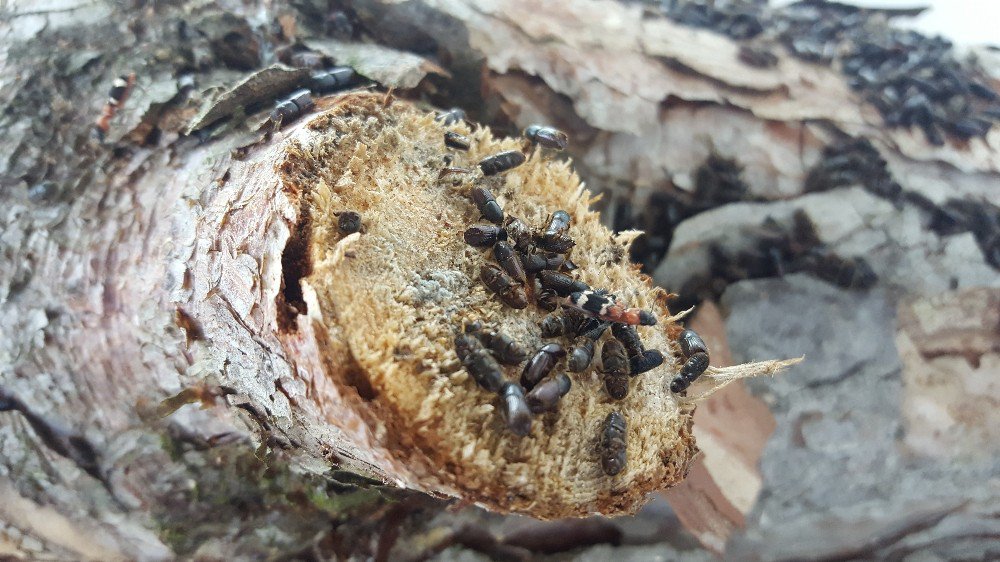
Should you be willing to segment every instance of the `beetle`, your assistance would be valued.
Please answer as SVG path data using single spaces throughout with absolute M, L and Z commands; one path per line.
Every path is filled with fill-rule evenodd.
M 675 393 L 679 393 L 685 390 L 705 371 L 709 364 L 709 358 L 706 353 L 701 352 L 693 355 L 683 364 L 679 373 L 671 382 L 670 386 L 670 390 Z
M 466 327 L 466 333 L 474 334 L 491 352 L 500 363 L 511 365 L 517 365 L 524 361 L 527 357 L 527 351 L 515 340 L 509 336 L 494 330 L 483 329 L 478 322 Z
M 568 308 L 561 311 L 557 314 L 550 314 L 545 317 L 540 324 L 542 333 L 542 337 L 555 337 L 564 335 L 571 337 L 578 335 L 578 329 L 584 317 L 577 310 Z
M 351 234 L 361 230 L 361 215 L 354 211 L 344 211 L 339 214 L 338 219 L 338 229 L 345 234 Z
M 136 79 L 135 73 L 128 73 L 130 74 L 120 76 L 113 81 L 111 89 L 109 90 L 108 99 L 103 107 L 100 115 L 96 120 L 94 124 L 94 132 L 99 141 L 103 141 L 110 127 L 110 123 L 119 110 L 123 107 L 134 87 Z
M 701 352 L 708 352 L 707 346 L 702 338 L 694 330 L 686 329 L 678 336 L 678 342 L 680 346 L 682 354 L 685 358 L 689 358 L 696 353 Z
M 503 377 L 500 365 L 478 338 L 471 334 L 459 334 L 454 341 L 456 354 L 466 370 L 479 386 L 491 392 L 499 391 L 503 382 Z
M 553 369 L 558 361 L 566 355 L 566 352 L 562 346 L 556 343 L 547 343 L 540 349 L 536 353 L 525 366 L 520 379 L 521 386 L 530 391 L 542 379 Z
M 624 347 L 618 340 L 614 339 L 605 340 L 602 350 L 602 368 L 606 390 L 611 397 L 617 400 L 624 399 L 628 395 L 629 383 L 628 379 L 629 371 L 629 364 Z
M 561 296 L 567 296 L 577 292 L 589 292 L 590 288 L 586 283 L 572 278 L 565 274 L 550 270 L 544 270 L 539 272 L 538 276 L 543 288 L 553 291 Z
M 452 125 L 466 119 L 466 112 L 460 108 L 454 107 L 447 111 L 438 114 L 435 118 L 436 121 L 441 121 L 445 125 Z
M 584 336 L 579 336 L 574 341 L 568 355 L 567 368 L 570 372 L 577 373 L 586 370 L 590 365 L 593 358 L 595 347 L 595 342 L 591 339 Z
M 357 75 L 351 67 L 341 66 L 339 67 L 334 67 L 312 74 L 310 79 L 313 88 L 318 94 L 326 93 L 345 88 L 351 85 Z
M 505 382 L 499 392 L 504 404 L 503 412 L 505 420 L 509 429 L 516 435 L 521 436 L 525 436 L 529 434 L 531 429 L 531 412 L 526 401 L 524 390 L 518 384 L 511 382 Z
M 677 376 L 671 381 L 670 388 L 672 392 L 679 393 L 684 391 L 706 370 L 709 364 L 709 357 L 707 347 L 702 339 L 694 330 L 686 329 L 677 337 L 685 362 Z
M 550 216 L 548 224 L 542 235 L 544 237 L 551 237 L 563 235 L 568 230 L 571 220 L 570 214 L 563 210 L 557 210 Z
M 661 351 L 655 350 L 646 350 L 640 355 L 634 356 L 629 359 L 630 369 L 630 375 L 635 376 L 651 370 L 661 365 L 665 359 Z
M 512 278 L 497 267 L 491 264 L 482 265 L 480 277 L 483 283 L 492 291 L 498 295 L 503 303 L 515 309 L 522 309 L 527 307 L 528 303 L 527 297 L 523 285 L 517 283 Z
M 537 414 L 548 411 L 555 410 L 560 399 L 569 392 L 571 385 L 569 377 L 562 373 L 559 373 L 554 376 L 542 382 L 533 388 L 526 396 L 528 406 L 531 412 Z
M 630 325 L 621 323 L 613 323 L 611 329 L 613 334 L 624 346 L 629 357 L 633 357 L 642 354 L 645 350 L 638 333 L 634 327 Z
M 526 159 L 523 153 L 515 150 L 508 150 L 491 155 L 481 160 L 478 165 L 484 176 L 489 176 L 508 171 L 524 163 Z
M 470 192 L 470 196 L 480 212 L 487 220 L 495 224 L 499 225 L 504 222 L 504 214 L 502 209 L 489 189 L 481 186 L 475 186 Z
M 494 246 L 499 241 L 503 241 L 507 239 L 507 234 L 505 230 L 499 227 L 492 225 L 473 225 L 464 232 L 464 239 L 467 244 L 476 247 L 485 248 Z
M 510 245 L 503 241 L 498 241 L 493 247 L 493 251 L 494 257 L 503 270 L 513 278 L 521 283 L 525 283 L 527 279 L 523 265 L 521 261 Z
M 524 129 L 523 134 L 530 144 L 536 144 L 548 148 L 558 150 L 564 150 L 568 144 L 568 135 L 561 131 L 552 127 L 537 124 L 533 124 Z
M 614 322 L 612 326 L 612 333 L 625 347 L 629 360 L 631 377 L 654 369 L 664 362 L 664 355 L 658 350 L 645 350 L 637 331 L 633 326 Z
M 522 263 L 527 273 L 534 274 L 544 270 L 558 270 L 568 263 L 564 256 L 556 254 L 551 254 L 545 255 L 527 252 L 522 252 L 520 255 Z
M 512 216 L 508 216 L 504 225 L 504 229 L 509 239 L 514 242 L 515 249 L 522 251 L 526 251 L 530 249 L 533 240 L 530 228 L 520 219 Z
M 312 109 L 315 105 L 312 99 L 310 90 L 306 89 L 301 89 L 292 93 L 288 98 L 278 101 L 270 115 L 270 119 L 273 123 L 284 124 L 293 121 L 299 117 L 304 113 Z
M 572 293 L 566 298 L 566 303 L 594 317 L 613 322 L 636 325 L 653 325 L 657 323 L 655 316 L 650 312 L 636 308 L 627 308 L 617 302 L 617 298 L 613 295 L 598 291 L 586 290 Z
M 600 460 L 602 469 L 607 475 L 612 476 L 616 475 L 622 471 L 627 461 L 627 424 L 625 418 L 618 411 L 612 411 L 605 419 L 602 425 L 599 448 L 600 452 Z
M 558 308 L 561 299 L 558 294 L 553 291 L 546 289 L 537 292 L 536 304 L 543 310 L 552 311 L 556 310 Z
M 606 323 L 599 323 L 598 325 L 583 332 L 574 341 L 574 343 L 568 354 L 567 368 L 571 372 L 581 372 L 587 369 L 590 365 L 593 359 L 596 342 L 601 336 L 610 324 Z
M 546 236 L 536 237 L 535 244 L 538 248 L 542 250 L 561 254 L 569 252 L 575 245 L 575 241 L 567 235 L 563 234 L 552 236 Z
M 470 140 L 463 135 L 452 131 L 448 131 L 444 133 L 444 142 L 446 146 L 455 149 L 465 151 L 469 150 L 470 146 Z

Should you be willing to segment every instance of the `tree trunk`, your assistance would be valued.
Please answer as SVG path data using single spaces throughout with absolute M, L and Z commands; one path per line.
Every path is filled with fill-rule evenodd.
M 270 172 L 277 148 L 304 123 L 273 127 L 264 119 L 274 100 L 288 95 L 308 72 L 275 65 L 281 47 L 297 41 L 418 103 L 465 107 L 478 120 L 501 127 L 541 121 L 556 124 L 573 135 L 572 154 L 591 189 L 607 192 L 606 218 L 690 180 L 710 154 L 739 155 L 752 200 L 763 203 L 795 198 L 827 143 L 846 135 L 869 138 L 905 191 L 939 207 L 955 196 L 986 201 L 1000 171 L 997 133 L 935 148 L 910 130 L 885 128 L 875 110 L 858 102 L 836 71 L 782 55 L 777 71 L 741 65 L 732 40 L 682 26 L 630 3 L 598 2 L 359 1 L 331 8 L 320 2 L 205 7 L 198 3 L 132 7 L 69 0 L 41 13 L 14 5 L 5 14 L 3 125 L 0 314 L 0 461 L 0 554 L 15 558 L 124 559 L 300 557 L 422 557 L 456 543 L 499 557 L 523 557 L 536 549 L 529 540 L 501 539 L 443 511 L 446 502 L 407 490 L 424 488 L 374 442 L 372 423 L 344 404 L 351 400 L 321 376 L 322 365 L 308 363 L 309 327 L 283 332 L 302 305 L 301 199 L 282 191 Z M 694 228 L 678 233 L 667 261 L 647 265 L 657 282 L 679 292 L 711 266 L 696 243 L 714 234 Z M 102 143 L 93 138 L 93 126 L 113 78 L 135 71 L 137 83 Z M 982 258 L 976 268 L 963 270 L 959 284 L 990 284 L 995 272 Z M 941 261 L 924 281 L 928 291 L 948 282 L 949 261 Z M 910 283 L 876 267 L 890 288 Z M 688 290 L 691 299 L 720 296 Z

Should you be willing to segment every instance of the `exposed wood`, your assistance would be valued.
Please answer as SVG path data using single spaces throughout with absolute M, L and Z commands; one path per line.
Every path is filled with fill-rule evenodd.
M 361 556 L 395 552 L 390 538 L 380 542 L 386 498 L 411 497 L 396 486 L 433 490 L 394 465 L 373 426 L 326 377 L 312 343 L 325 337 L 300 315 L 293 333 L 274 329 L 286 319 L 282 255 L 299 227 L 300 204 L 254 167 L 272 165 L 266 154 L 302 124 L 275 131 L 260 128 L 275 99 L 309 72 L 280 70 L 282 77 L 239 90 L 237 86 L 275 61 L 272 48 L 293 36 L 334 57 L 355 57 L 363 75 L 418 100 L 465 107 L 475 117 L 514 130 L 536 121 L 554 123 L 572 133 L 571 153 L 590 188 L 607 192 L 610 214 L 624 197 L 640 205 L 654 192 L 691 190 L 698 165 L 712 152 L 739 158 L 750 190 L 765 215 L 775 211 L 768 201 L 795 198 L 826 145 L 845 134 L 869 137 L 904 191 L 941 205 L 953 197 L 985 202 L 993 197 L 1000 167 L 997 127 L 983 138 L 931 147 L 917 130 L 885 128 L 876 109 L 863 103 L 830 67 L 800 61 L 779 50 L 779 66 L 763 71 L 737 64 L 735 41 L 649 14 L 639 5 L 614 2 L 422 1 L 358 0 L 347 7 L 356 29 L 345 36 L 327 32 L 331 23 L 307 4 L 178 3 L 127 11 L 116 3 L 65 0 L 38 7 L 15 1 L 3 8 L 0 102 L 9 109 L 0 119 L 0 257 L 0 492 L 3 502 L 0 555 L 18 558 L 116 559 L 237 558 L 261 555 Z M 922 300 L 900 309 L 904 322 L 898 340 L 908 366 L 907 400 L 928 400 L 920 365 L 926 362 L 952 369 L 971 387 L 976 412 L 987 418 L 995 399 L 974 390 L 995 360 L 995 348 L 981 351 L 982 365 L 970 366 L 947 338 L 915 326 Z M 427 527 L 420 509 L 439 509 L 442 503 L 420 497 L 395 514 L 404 535 L 424 536 L 428 551 L 454 544 L 503 545 L 474 528 L 443 534 Z M 91 139 L 91 128 L 114 77 L 135 70 L 139 83 L 102 145 Z M 959 507 L 949 504 L 918 512 L 920 521 L 871 519 L 878 531 L 870 543 L 887 548 L 910 526 L 930 527 Z M 887 203 L 878 199 L 857 216 L 886 223 L 887 242 L 877 246 L 843 237 L 843 247 L 885 247 L 898 240 Z M 925 417 L 913 416 L 908 446 L 938 442 Z M 736 526 L 748 507 L 730 495 L 730 505 L 714 545 Z M 832 557 L 853 550 L 847 532 L 823 543 Z M 978 255 L 975 238 L 948 241 L 969 262 Z M 728 494 L 706 465 L 704 485 Z M 984 429 L 982 439 L 953 446 L 971 452 L 992 435 Z M 926 253 L 923 240 L 907 248 L 907 260 Z M 728 381 L 726 371 L 713 371 L 704 381 Z M 995 271 L 984 264 L 963 282 Z M 756 448 L 738 451 L 750 467 Z M 947 279 L 934 277 L 925 286 L 936 290 Z M 975 420 L 956 419 L 957 427 L 975 427 Z M 977 326 L 974 338 L 993 341 Z

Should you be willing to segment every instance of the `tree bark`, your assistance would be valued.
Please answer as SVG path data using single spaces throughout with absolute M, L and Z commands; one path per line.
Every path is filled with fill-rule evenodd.
M 290 363 L 287 354 L 312 336 L 306 327 L 282 340 L 272 327 L 288 321 L 284 306 L 295 306 L 295 251 L 301 202 L 253 173 L 277 138 L 294 133 L 297 124 L 268 136 L 255 106 L 269 107 L 303 75 L 287 69 L 259 70 L 275 62 L 274 47 L 297 39 L 412 99 L 466 107 L 479 120 L 501 126 L 551 122 L 574 134 L 572 153 L 589 185 L 608 193 L 609 215 L 625 200 L 639 202 L 688 175 L 713 151 L 740 156 L 753 197 L 768 202 L 794 197 L 827 143 L 843 134 L 870 138 L 906 190 L 939 204 L 954 194 L 986 201 L 1000 173 L 997 131 L 961 146 L 932 147 L 908 130 L 885 128 L 872 108 L 857 101 L 834 70 L 783 57 L 776 72 L 738 65 L 733 41 L 646 16 L 639 6 L 609 2 L 441 1 L 388 2 L 360 0 L 343 7 L 356 29 L 338 37 L 326 7 L 307 2 L 209 8 L 196 3 L 122 10 L 117 3 L 65 2 L 42 13 L 15 4 L 7 9 L 0 99 L 5 107 L 0 164 L 3 206 L 0 280 L 0 407 L 0 554 L 16 558 L 125 559 L 390 556 L 432 552 L 456 543 L 499 556 L 524 557 L 531 549 L 480 537 L 462 526 L 441 535 L 420 514 L 440 512 L 444 502 L 404 490 L 411 483 L 385 471 L 390 461 L 364 446 L 366 425 L 332 400 L 321 407 L 303 397 L 313 392 L 335 397 L 315 365 Z M 91 126 L 114 76 L 136 71 L 138 84 L 102 144 L 93 139 Z M 655 279 L 673 288 L 685 281 L 664 270 Z M 408 551 L 393 550 L 395 536 L 402 534 Z

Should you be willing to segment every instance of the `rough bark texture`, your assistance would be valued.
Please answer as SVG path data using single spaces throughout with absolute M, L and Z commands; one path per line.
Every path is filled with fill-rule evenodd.
M 351 448 L 336 427 L 302 422 L 330 415 L 306 399 L 316 364 L 293 371 L 285 354 L 300 342 L 273 336 L 289 282 L 286 243 L 297 229 L 300 208 L 269 185 L 232 182 L 233 161 L 253 154 L 262 108 L 289 91 L 297 71 L 254 72 L 276 62 L 273 47 L 300 38 L 318 52 L 353 62 L 362 74 L 426 103 L 463 106 L 480 120 L 498 125 L 551 122 L 573 133 L 576 165 L 592 190 L 607 192 L 607 221 L 646 204 L 652 194 L 689 192 L 710 154 L 739 158 L 749 199 L 701 213 L 679 227 L 654 279 L 674 291 L 714 273 L 707 245 L 742 238 L 769 216 L 780 220 L 801 209 L 811 216 L 822 241 L 845 255 L 867 255 L 880 282 L 872 293 L 830 286 L 802 275 L 714 286 L 708 298 L 720 296 L 736 361 L 808 354 L 800 381 L 750 385 L 774 411 L 778 427 L 762 460 L 763 496 L 751 508 L 737 489 L 713 481 L 732 502 L 698 538 L 718 551 L 745 517 L 748 529 L 731 540 L 729 552 L 748 557 L 837 559 L 876 553 L 899 557 L 924 549 L 946 556 L 989 556 L 998 536 L 995 476 L 997 390 L 988 377 L 997 367 L 996 275 L 977 233 L 931 231 L 926 215 L 956 199 L 985 204 L 994 196 L 1000 167 L 996 127 L 985 138 L 933 148 L 917 131 L 884 128 L 876 111 L 853 96 L 835 70 L 781 55 L 777 69 L 757 70 L 735 63 L 735 42 L 709 31 L 686 28 L 633 4 L 591 2 L 439 1 L 267 4 L 267 9 L 230 5 L 231 15 L 197 4 L 121 6 L 68 0 L 41 11 L 17 3 L 4 7 L 1 142 L 0 391 L 0 554 L 17 558 L 166 559 L 180 556 L 429 557 L 453 545 L 510 558 L 585 545 L 587 536 L 608 543 L 670 542 L 678 551 L 692 549 L 657 503 L 634 520 L 588 520 L 558 528 L 494 518 L 469 508 L 454 516 L 435 500 L 379 485 L 386 475 L 368 450 Z M 799 197 L 824 147 L 844 133 L 869 138 L 907 197 L 889 200 L 867 183 Z M 138 85 L 103 145 L 92 140 L 90 128 L 114 76 L 135 70 Z M 597 559 L 664 552 L 659 544 L 583 553 Z M 344 8 L 353 31 L 326 16 Z M 197 123 L 203 116 L 230 118 L 211 127 Z M 951 310 L 935 325 L 927 309 Z M 674 502 L 689 526 L 695 517 Z M 797 551 L 804 535 L 815 546 Z

